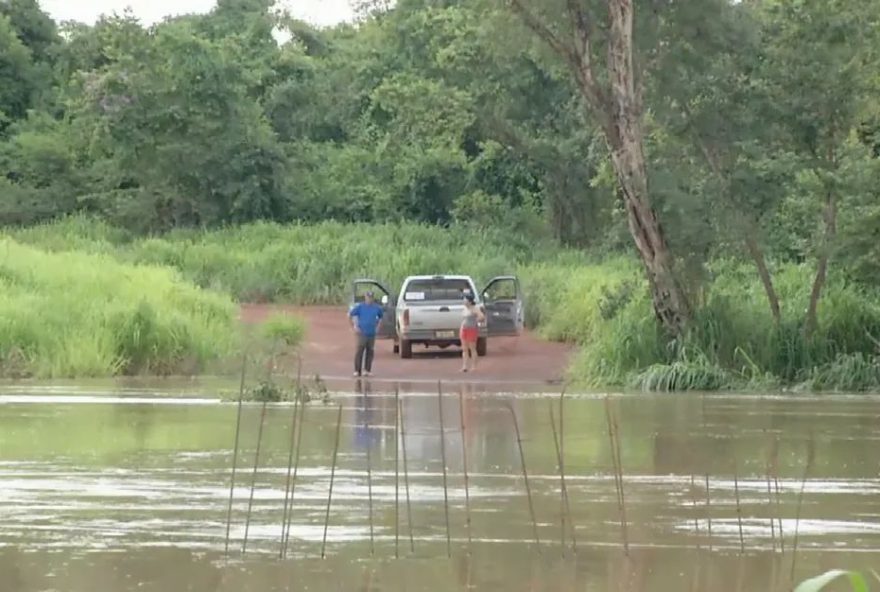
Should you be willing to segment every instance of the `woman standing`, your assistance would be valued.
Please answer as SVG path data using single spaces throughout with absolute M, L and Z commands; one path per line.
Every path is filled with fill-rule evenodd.
M 463 363 L 461 371 L 466 372 L 476 369 L 478 355 L 477 352 L 477 343 L 479 336 L 479 324 L 485 321 L 485 316 L 482 311 L 476 304 L 474 295 L 468 292 L 465 297 L 465 304 L 460 331 L 460 338 L 463 350 L 462 355 Z

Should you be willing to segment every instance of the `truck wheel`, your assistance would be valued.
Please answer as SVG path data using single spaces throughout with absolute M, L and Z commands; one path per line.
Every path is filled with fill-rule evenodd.
M 407 340 L 401 340 L 399 346 L 401 358 L 406 359 L 412 358 L 412 343 Z
M 398 342 L 395 341 L 393 345 L 393 352 L 394 354 L 398 354 L 400 350 L 400 346 Z
M 483 357 L 487 356 L 487 338 L 483 337 L 477 340 L 476 348 L 478 356 Z

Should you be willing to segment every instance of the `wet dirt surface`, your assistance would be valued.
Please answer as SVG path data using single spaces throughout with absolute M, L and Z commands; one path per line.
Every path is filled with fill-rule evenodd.
M 529 332 L 515 338 L 494 338 L 489 340 L 488 355 L 480 359 L 477 372 L 465 374 L 460 372 L 461 364 L 460 349 L 455 347 L 447 349 L 415 347 L 413 359 L 404 360 L 392 352 L 392 340 L 377 340 L 372 381 L 396 381 L 405 389 L 406 383 L 415 384 L 438 381 L 451 382 L 465 382 L 475 384 L 516 385 L 522 387 L 558 384 L 563 380 L 574 349 L 570 346 L 546 341 Z M 242 306 L 241 319 L 246 323 L 259 323 L 278 311 L 303 317 L 307 324 L 306 342 L 302 351 L 303 374 L 307 376 L 320 375 L 323 379 L 335 381 L 352 378 L 354 347 L 354 338 L 345 307 L 303 307 L 251 304 Z

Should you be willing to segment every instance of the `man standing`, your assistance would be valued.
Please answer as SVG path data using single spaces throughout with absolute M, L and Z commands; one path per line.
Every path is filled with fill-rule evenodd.
M 353 330 L 357 337 L 357 344 L 354 365 L 355 371 L 353 376 L 361 376 L 363 369 L 366 376 L 371 376 L 372 364 L 374 353 L 374 348 L 377 331 L 383 315 L 383 307 L 375 302 L 373 292 L 366 292 L 364 301 L 354 306 L 350 312 Z

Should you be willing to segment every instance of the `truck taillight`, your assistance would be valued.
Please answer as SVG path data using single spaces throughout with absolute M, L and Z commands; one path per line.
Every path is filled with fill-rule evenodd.
M 408 326 L 410 322 L 410 315 L 409 310 L 404 310 L 403 314 L 403 318 L 402 321 L 404 326 Z

